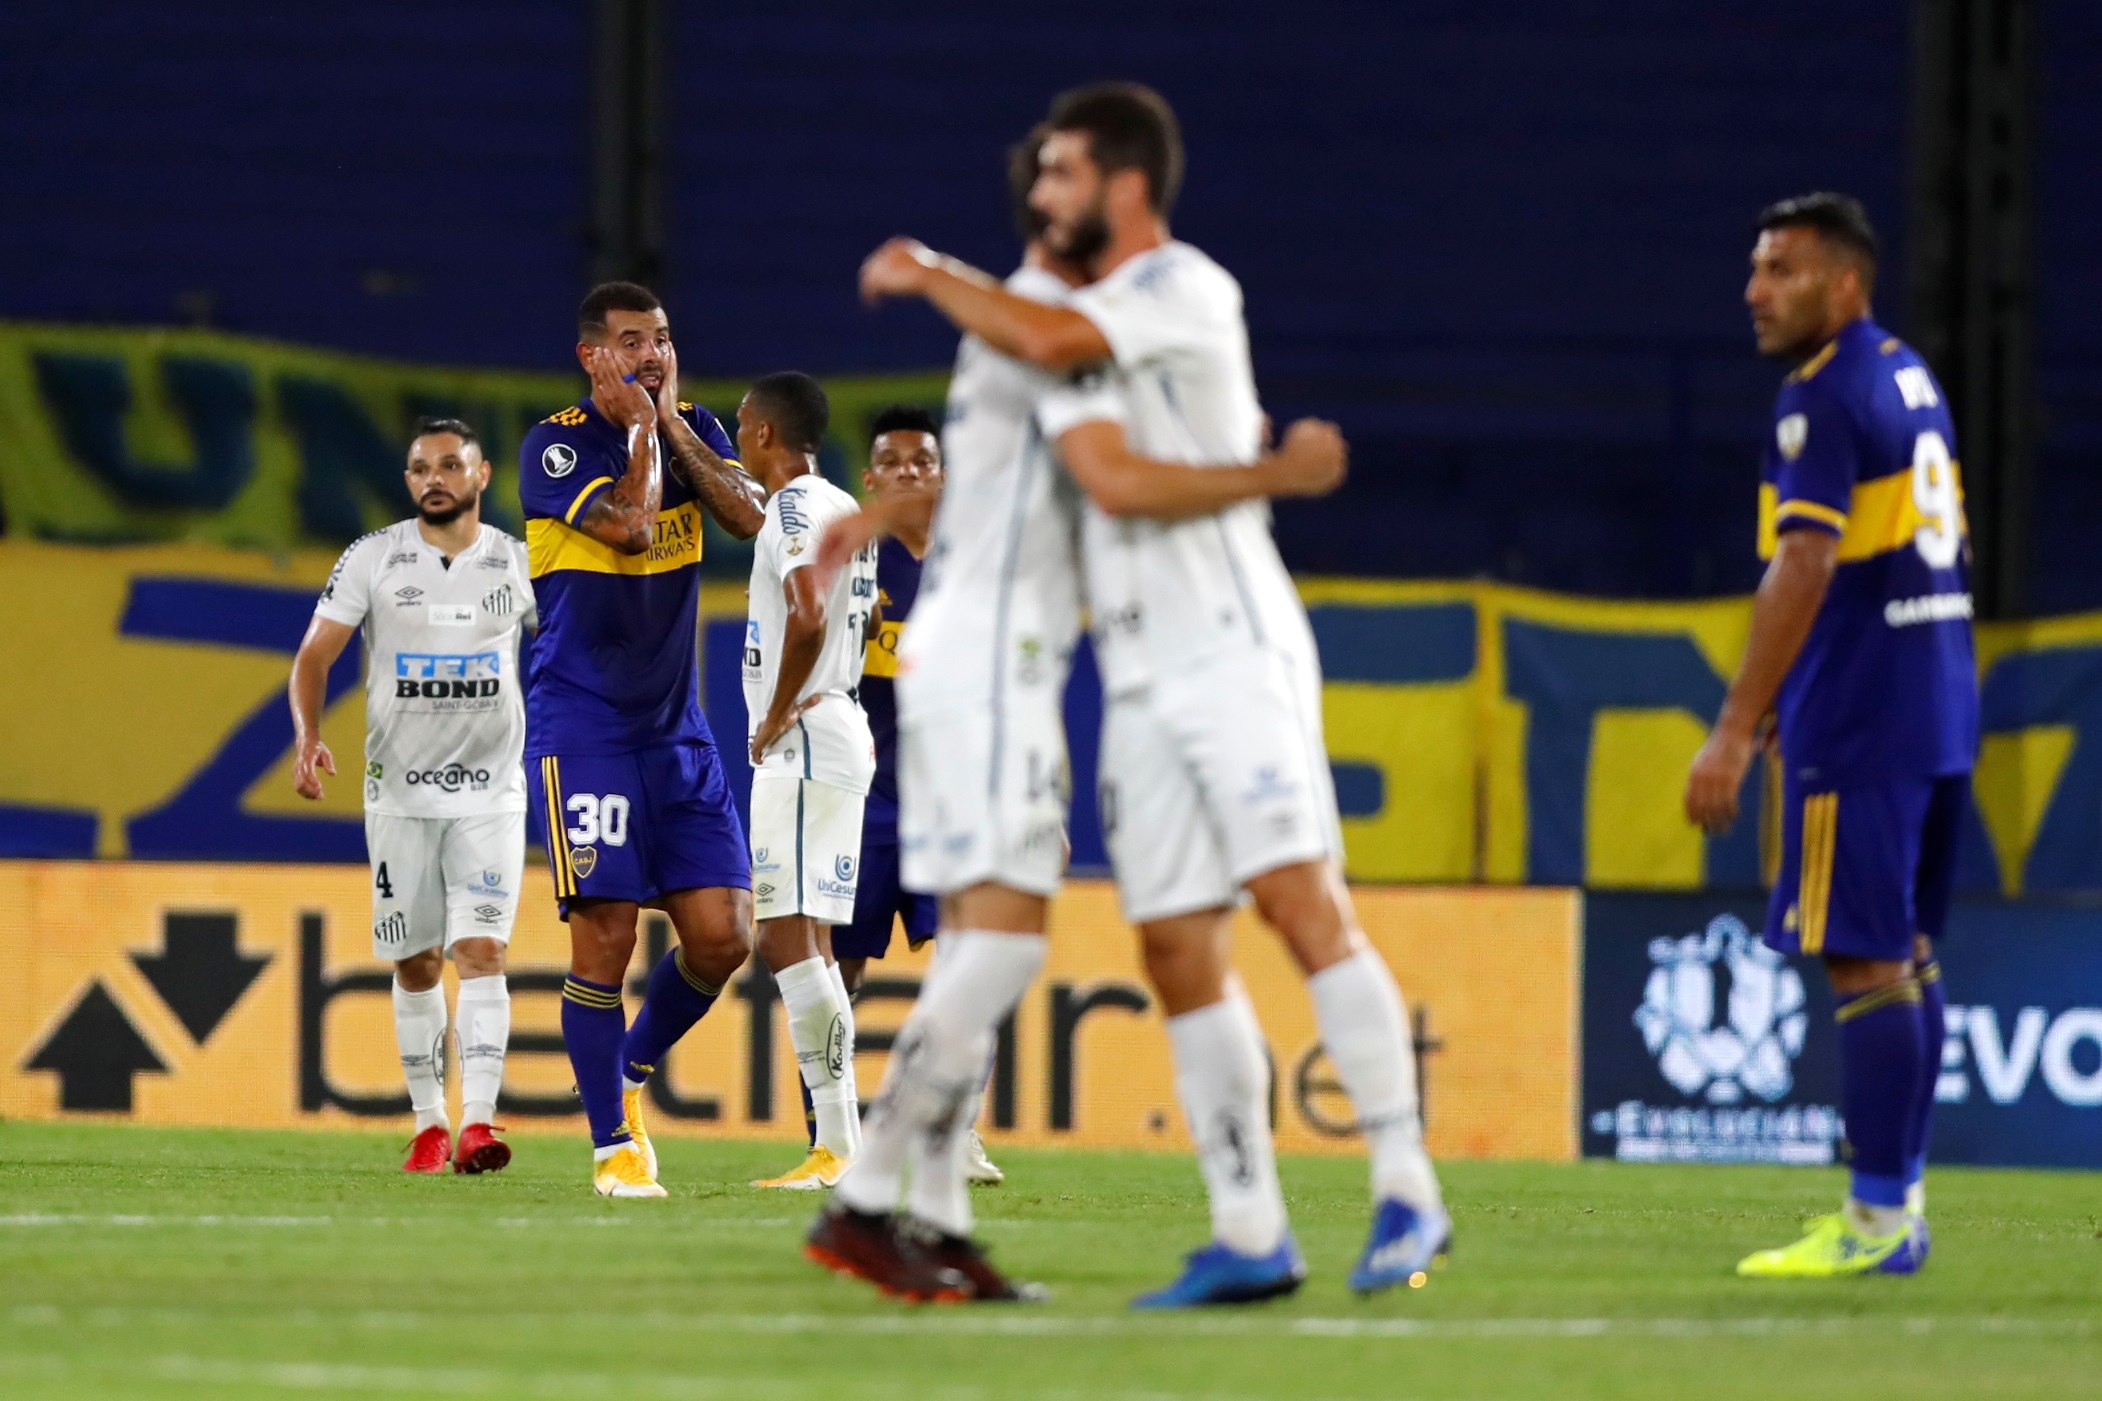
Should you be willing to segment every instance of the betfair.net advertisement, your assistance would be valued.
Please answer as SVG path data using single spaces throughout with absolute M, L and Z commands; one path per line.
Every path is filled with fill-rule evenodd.
M 0 988 L 0 1117 L 36 1119 L 91 1113 L 143 1123 L 293 1127 L 405 1122 L 407 1110 L 392 1026 L 388 968 L 371 960 L 369 874 L 348 865 L 217 866 L 200 863 L 0 862 L 0 953 L 14 974 Z M 1397 971 L 1410 1000 L 1432 1148 L 1442 1156 L 1559 1159 L 1575 1153 L 1578 899 L 1572 891 L 1361 891 L 1358 904 L 1370 938 Z M 1002 1033 L 983 1124 L 995 1141 L 1113 1147 L 1185 1145 L 1165 1035 L 1141 974 L 1135 942 L 1104 884 L 1079 882 L 1057 901 L 1047 970 Z M 802 1131 L 793 1055 L 771 980 L 749 967 L 651 1082 L 653 1132 L 794 1139 Z M 569 949 L 544 868 L 529 870 L 510 958 L 514 1024 L 501 1110 L 509 1124 L 582 1134 L 582 1120 L 559 1033 L 559 995 Z M 1340 1151 L 1354 1144 L 1353 1113 L 1318 1045 L 1305 984 L 1277 942 L 1245 915 L 1236 930 L 1237 964 L 1270 1041 L 1279 1145 L 1290 1151 Z M 904 954 L 875 964 L 859 1006 L 861 1087 L 870 1095 L 929 959 Z M 671 937 L 662 916 L 650 915 L 630 978 L 631 1015 L 650 961 Z

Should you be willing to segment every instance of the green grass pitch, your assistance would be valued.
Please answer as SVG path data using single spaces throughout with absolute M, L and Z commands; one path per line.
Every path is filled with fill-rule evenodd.
M 1353 1160 L 1289 1160 L 1284 1176 L 1314 1277 L 1295 1300 L 1255 1309 L 1139 1318 L 1122 1309 L 1130 1294 L 1163 1281 L 1206 1231 L 1194 1165 L 1180 1156 L 1007 1151 L 1008 1186 L 975 1197 L 999 1261 L 1056 1289 L 1043 1308 L 905 1308 L 817 1271 L 797 1253 L 812 1198 L 755 1192 L 741 1184 L 794 1159 L 790 1146 L 669 1142 L 660 1146 L 670 1202 L 609 1203 L 589 1196 L 581 1143 L 525 1136 L 511 1171 L 485 1178 L 404 1178 L 398 1137 L 0 1124 L 0 1396 L 89 1398 L 302 1396 L 561 1397 L 967 1401 L 971 1398 L 1810 1398 L 2070 1397 L 2102 1395 L 2102 1176 L 1942 1170 L 1932 1180 L 1937 1252 L 1924 1276 L 1797 1285 L 1735 1281 L 1730 1266 L 1743 1251 L 1789 1238 L 1803 1216 L 1836 1200 L 1836 1171 L 1453 1163 L 1445 1172 L 1459 1232 L 1456 1256 L 1426 1289 L 1359 1301 L 1342 1284 L 1365 1222 L 1361 1165 Z

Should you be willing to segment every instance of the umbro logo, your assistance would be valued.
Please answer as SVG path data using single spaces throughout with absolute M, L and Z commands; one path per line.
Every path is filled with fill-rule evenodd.
M 423 595 L 423 590 L 410 585 L 396 591 L 394 595 L 399 605 L 404 606 L 414 605 Z

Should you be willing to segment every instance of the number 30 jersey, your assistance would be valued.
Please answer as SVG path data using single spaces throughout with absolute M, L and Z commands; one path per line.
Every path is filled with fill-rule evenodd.
M 1759 530 L 1760 557 L 1771 558 L 1782 531 L 1814 528 L 1839 536 L 1838 569 L 1804 648 L 1783 683 L 1777 706 L 1784 759 L 1796 780 L 1818 786 L 1968 772 L 1978 750 L 1979 704 L 1971 619 L 1969 543 L 1953 424 L 1937 381 L 1917 353 L 1865 318 L 1854 322 L 1788 377 L 1779 395 L 1762 473 Z

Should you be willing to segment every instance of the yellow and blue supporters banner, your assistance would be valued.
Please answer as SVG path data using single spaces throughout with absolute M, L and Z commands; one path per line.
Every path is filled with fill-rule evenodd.
M 1314 579 L 1301 582 L 1326 667 L 1325 716 L 1353 879 L 1383 883 L 1520 883 L 1670 890 L 1755 888 L 1762 878 L 1763 784 L 1755 771 L 1737 830 L 1712 839 L 1687 826 L 1679 812 L 1684 776 L 1746 641 L 1746 599 L 1680 604 L 1605 603 L 1486 584 L 1422 584 Z M 86 547 L 4 539 L 0 552 L 0 855 L 226 861 L 362 861 L 357 782 L 339 778 L 319 805 L 293 795 L 285 677 L 335 552 L 305 549 L 280 556 L 201 545 Z M 2014 895 L 2094 890 L 2102 874 L 2102 615 L 1979 627 L 1985 726 L 1959 881 L 1966 890 Z M 703 589 L 702 654 L 705 706 L 718 736 L 742 736 L 742 589 L 726 582 Z M 1072 833 L 1077 866 L 1100 867 L 1103 848 L 1092 801 L 1101 700 L 1085 648 L 1067 701 L 1075 797 Z M 324 732 L 343 772 L 354 776 L 364 736 L 356 645 L 330 674 Z
M 521 528 L 515 469 L 517 446 L 530 425 L 582 397 L 582 375 L 457 368 L 381 360 L 211 331 L 0 323 L 0 511 L 8 536 L 79 542 L 193 541 L 278 550 L 346 542 L 403 514 L 404 444 L 419 417 L 460 417 L 475 427 L 496 470 L 484 518 L 517 534 Z M 835 476 L 864 461 L 860 431 L 879 408 L 899 400 L 939 405 L 946 376 L 843 376 L 829 381 L 835 436 L 823 453 Z M 744 383 L 686 377 L 681 394 L 713 411 L 731 431 Z M 711 525 L 710 564 L 732 572 L 749 556 Z M 567 315 L 550 322 L 548 360 L 568 364 Z

